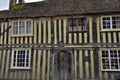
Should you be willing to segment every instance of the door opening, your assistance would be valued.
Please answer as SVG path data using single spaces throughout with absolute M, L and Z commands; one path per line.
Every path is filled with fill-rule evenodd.
M 52 72 L 53 76 L 52 74 L 53 79 L 51 80 L 73 80 L 73 70 L 72 66 L 73 62 L 72 59 L 73 61 L 72 57 L 71 53 L 70 53 L 66 51 L 62 51 L 58 52 L 54 54 L 53 53 L 52 60 L 53 58 L 52 63 L 52 68 L 53 74 Z

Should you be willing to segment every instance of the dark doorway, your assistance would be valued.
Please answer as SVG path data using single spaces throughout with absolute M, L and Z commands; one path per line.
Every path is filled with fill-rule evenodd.
M 72 68 L 73 70 L 72 65 L 72 57 L 71 53 L 65 51 L 62 51 L 58 52 L 54 54 L 53 55 L 53 62 L 52 60 L 53 66 L 52 64 L 53 68 L 52 67 L 53 74 L 52 72 L 53 76 L 53 80 L 73 80 L 73 75 L 72 72 L 73 72 Z

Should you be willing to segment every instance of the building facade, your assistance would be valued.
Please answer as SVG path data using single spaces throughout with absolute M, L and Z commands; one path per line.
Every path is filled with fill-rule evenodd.
M 9 10 L 0 11 L 0 80 L 58 80 L 119 80 L 120 78 L 120 21 L 120 1 L 118 0 L 88 0 L 49 0 L 31 3 L 26 3 L 22 0 L 10 0 L 10 6 Z

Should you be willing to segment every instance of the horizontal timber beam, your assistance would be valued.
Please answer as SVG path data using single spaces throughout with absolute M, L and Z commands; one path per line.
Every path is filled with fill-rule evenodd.
M 65 44 L 63 45 L 67 47 L 71 46 L 75 46 L 78 47 L 76 46 L 89 47 L 87 46 L 92 47 L 99 47 L 103 46 L 101 47 L 106 46 L 106 47 L 109 46 L 116 46 L 120 47 L 120 43 L 85 43 L 81 44 Z M 58 44 L 41 44 L 37 43 L 39 44 L 0 44 L 1 47 L 16 46 L 30 46 L 39 47 L 52 46 L 61 46 Z

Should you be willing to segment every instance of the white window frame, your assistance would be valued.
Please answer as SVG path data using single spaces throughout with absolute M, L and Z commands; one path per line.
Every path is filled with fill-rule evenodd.
M 120 28 L 116 28 L 114 29 L 113 26 L 112 20 L 113 22 L 112 17 L 118 17 L 116 16 L 102 16 L 101 19 L 101 30 L 104 30 L 102 31 L 107 30 L 109 31 L 110 30 L 120 30 Z M 108 17 L 110 18 L 110 29 L 107 29 L 103 28 L 103 18 L 105 18 Z M 119 16 L 120 18 L 120 15 L 118 15 Z
M 32 20 L 15 20 L 13 21 L 12 22 L 12 35 L 15 36 L 21 36 L 28 35 L 32 35 L 33 31 Z M 20 33 L 20 22 L 23 21 L 24 22 L 24 26 L 25 28 L 24 33 Z M 18 29 L 17 32 L 18 30 L 18 34 L 14 34 L 14 24 L 16 21 L 18 25 L 16 25 Z M 31 22 L 30 27 L 31 31 L 30 29 L 30 33 L 27 33 L 27 29 L 26 31 L 27 27 L 27 22 L 30 21 Z
M 105 57 L 103 58 L 102 54 L 101 56 L 101 67 L 102 71 L 120 71 L 120 60 L 119 62 L 120 58 L 120 57 L 118 56 L 119 53 L 118 52 L 119 51 L 120 51 L 120 50 L 106 50 L 102 50 L 101 53 L 103 54 L 102 51 L 109 51 L 108 52 L 108 56 L 109 65 L 109 69 L 104 69 L 103 66 L 104 65 L 102 60 L 105 58 Z M 114 70 L 111 65 L 111 59 L 115 59 L 116 58 L 118 62 L 119 63 L 115 63 L 118 65 L 118 69 L 114 68 Z M 117 51 L 117 53 L 117 57 L 114 58 L 109 55 L 111 54 L 110 51 Z M 106 58 L 107 58 L 107 57 L 106 57 Z
M 13 50 L 12 50 L 11 63 L 11 69 L 30 69 L 30 64 L 31 54 L 31 50 L 30 49 L 15 49 Z M 25 52 L 25 60 L 24 58 L 25 62 L 24 61 L 25 66 L 23 67 L 17 66 L 17 62 L 18 58 L 17 60 L 18 51 L 23 51 L 24 50 Z M 29 60 L 28 58 L 29 62 L 28 60 L 28 66 L 26 66 L 26 60 L 27 56 L 26 58 L 27 53 L 26 55 L 27 51 L 29 51 Z M 14 51 L 16 51 L 16 58 L 15 67 L 14 65 L 14 61 L 13 63 L 14 57 Z

